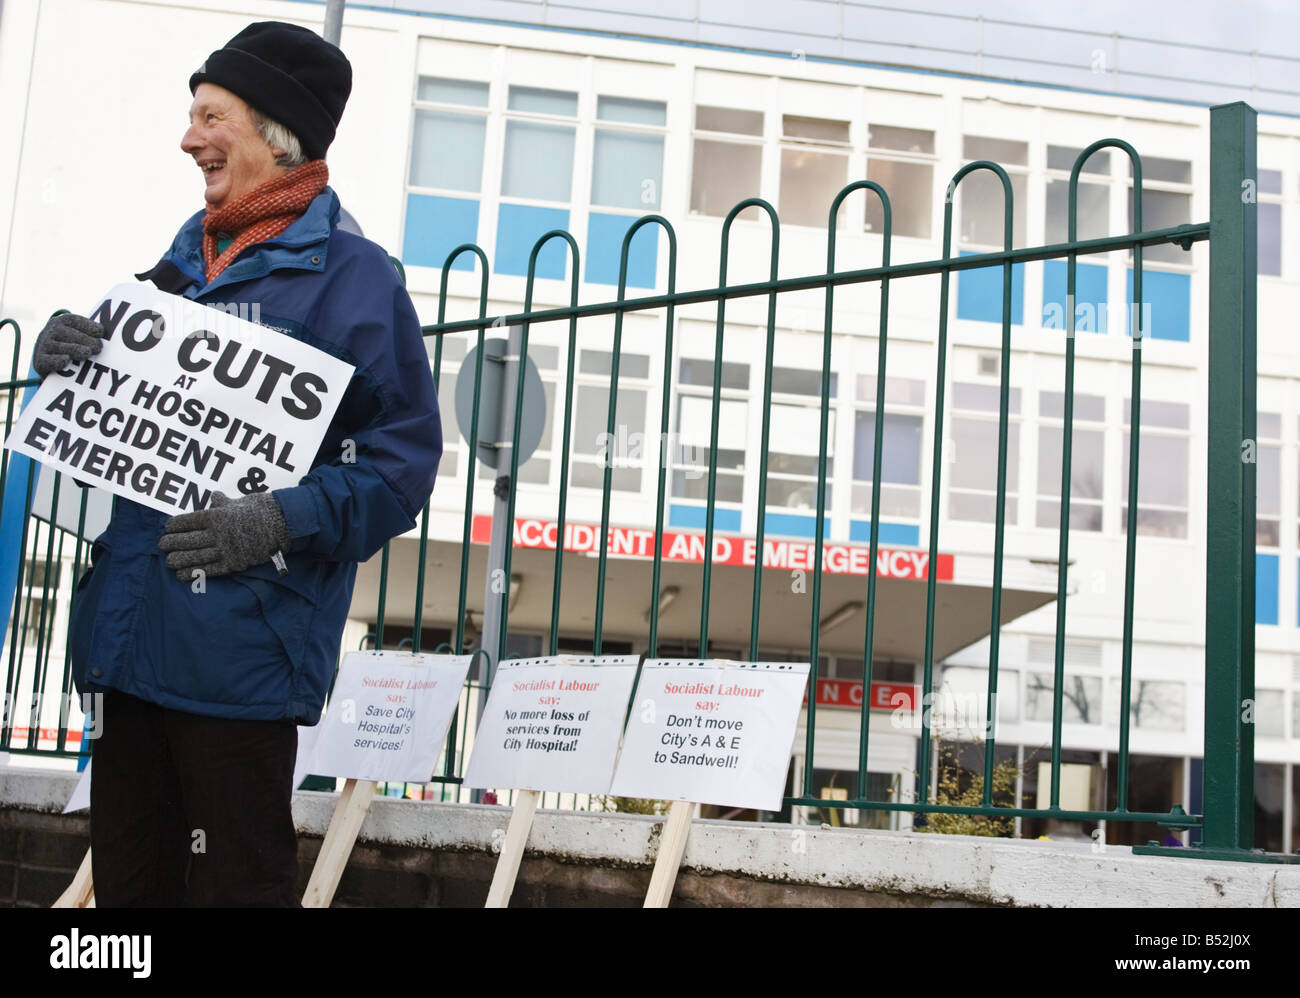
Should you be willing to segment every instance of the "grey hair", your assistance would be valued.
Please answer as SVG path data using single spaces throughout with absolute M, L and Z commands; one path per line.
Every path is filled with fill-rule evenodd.
M 288 168 L 294 168 L 306 162 L 307 158 L 303 151 L 298 137 L 286 127 L 250 107 L 249 111 L 251 119 L 261 137 L 273 148 L 282 148 L 284 153 L 276 157 L 276 165 Z

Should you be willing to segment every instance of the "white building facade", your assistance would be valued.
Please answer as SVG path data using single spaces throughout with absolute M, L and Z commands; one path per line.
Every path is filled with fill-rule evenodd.
M 551 229 L 569 230 L 579 246 L 578 301 L 615 298 L 622 236 L 640 215 L 662 214 L 676 229 L 676 289 L 716 287 L 724 215 L 742 198 L 763 197 L 780 216 L 778 277 L 825 273 L 829 202 L 851 180 L 877 180 L 892 196 L 894 263 L 942 257 L 947 183 L 965 162 L 990 158 L 1007 169 L 1014 193 L 1013 246 L 1064 242 L 1068 172 L 1078 151 L 1100 137 L 1124 138 L 1143 156 L 1145 229 L 1208 219 L 1209 117 L 1204 106 L 680 44 L 366 8 L 348 10 L 342 41 L 357 82 L 330 159 L 331 182 L 366 233 L 400 259 L 423 323 L 438 320 L 441 265 L 453 247 L 474 242 L 488 255 L 490 317 L 522 312 L 533 243 Z M 22 139 L 0 166 L 0 245 L 4 253 L 0 311 L 34 333 L 49 310 L 87 305 L 105 288 L 152 263 L 199 201 L 199 179 L 178 151 L 188 72 L 249 20 L 277 17 L 319 27 L 320 7 L 301 3 L 144 4 L 128 0 L 8 0 L 0 24 L 0 133 Z M 645 651 L 649 603 L 661 605 L 659 654 L 698 654 L 701 557 L 667 561 L 659 595 L 652 594 L 644 537 L 655 525 L 664 376 L 670 381 L 665 531 L 688 538 L 703 533 L 714 364 L 722 362 L 715 530 L 741 548 L 763 521 L 780 566 L 764 570 L 759 657 L 806 657 L 812 606 L 797 577 L 814 535 L 825 296 L 816 290 L 782 294 L 775 308 L 765 510 L 758 500 L 769 314 L 765 295 L 727 303 L 722 358 L 716 357 L 716 305 L 677 308 L 669 351 L 663 310 L 629 314 L 622 325 L 611 523 L 628 531 L 606 578 L 605 652 Z M 1145 255 L 1142 433 L 1133 650 L 1132 811 L 1199 810 L 1203 724 L 1208 246 L 1150 248 Z M 1300 299 L 1300 120 L 1259 116 L 1259 381 L 1256 729 L 1257 844 L 1277 851 L 1300 848 L 1300 357 L 1294 334 Z M 1124 597 L 1132 259 L 1121 251 L 1079 260 L 1064 739 L 1074 807 L 1114 807 Z M 1051 735 L 1064 359 L 1065 262 L 1047 261 L 1014 267 L 1006 528 L 1008 619 L 1001 634 L 998 759 L 1016 762 L 1021 802 L 1034 807 Z M 941 562 L 934 681 L 960 704 L 982 703 L 987 676 L 1001 333 L 1001 270 L 967 271 L 951 280 L 938 516 Z M 546 530 L 557 518 L 566 381 L 573 380 L 567 520 L 599 525 L 613 318 L 579 321 L 570 371 L 568 322 L 534 324 L 528 349 L 545 385 L 548 412 L 540 447 L 519 470 L 511 651 L 539 654 L 549 630 L 553 552 Z M 931 518 L 940 284 L 937 275 L 890 282 L 880 541 L 890 552 L 924 552 Z M 875 282 L 836 289 L 832 321 L 825 541 L 848 566 L 869 537 L 881 294 Z M 824 578 L 815 794 L 855 793 L 866 575 L 830 569 Z M 475 337 L 447 334 L 439 374 L 446 451 L 431 505 L 423 647 L 454 635 L 469 450 L 454 416 L 455 381 Z M 882 580 L 873 671 L 882 699 L 921 680 L 924 570 L 900 557 Z M 1079 237 L 1128 233 L 1133 184 L 1127 159 L 1114 149 L 1088 160 L 1079 189 Z M 952 204 L 952 255 L 1002 248 L 1002 192 L 989 173 L 964 180 Z M 754 569 L 736 561 L 715 567 L 710 655 L 747 656 Z M 916 728 L 884 708 L 872 712 L 868 795 L 905 794 L 916 765 Z M 858 192 L 843 202 L 834 265 L 843 270 L 876 266 L 883 252 L 879 204 Z M 566 557 L 560 646 L 592 648 L 594 561 L 577 550 Z M 767 216 L 750 208 L 732 224 L 727 282 L 767 279 L 774 237 Z M 627 298 L 667 291 L 670 249 L 663 229 L 645 226 L 630 244 Z M 415 535 L 393 544 L 384 644 L 411 634 Z M 533 308 L 568 305 L 574 267 L 556 240 L 537 256 Z M 464 254 L 449 274 L 446 319 L 477 316 L 481 275 Z M 374 628 L 378 567 L 360 573 L 350 642 Z M 485 546 L 472 544 L 469 633 L 482 623 Z M 873 824 L 894 818 L 808 809 L 791 818 Z M 983 718 L 946 713 L 946 740 L 968 738 Z M 492 473 L 480 466 L 472 514 L 490 513 Z M 1163 833 L 1110 824 L 1109 841 L 1142 841 Z M 89 89 L 60 75 L 66 61 L 85 66 Z M 978 769 L 978 748 L 956 746 L 959 763 Z M 801 735 L 791 770 L 797 784 L 807 763 Z

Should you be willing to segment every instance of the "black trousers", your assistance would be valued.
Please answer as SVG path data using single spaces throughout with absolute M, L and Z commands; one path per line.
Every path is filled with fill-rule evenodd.
M 94 744 L 91 783 L 91 843 L 96 907 L 149 906 L 298 906 L 296 832 L 291 813 L 292 781 L 298 734 L 293 721 L 247 721 L 202 716 L 165 708 L 115 690 L 104 694 L 102 732 Z

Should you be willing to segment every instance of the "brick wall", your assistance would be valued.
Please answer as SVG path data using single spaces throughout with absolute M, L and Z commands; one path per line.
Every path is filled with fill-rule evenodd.
M 89 819 L 84 815 L 58 815 L 0 808 L 0 905 L 11 907 L 48 907 L 66 888 L 71 881 L 89 845 Z
M 357 843 L 335 894 L 334 907 L 482 907 L 497 859 L 490 851 L 423 848 L 392 843 Z M 89 845 L 89 819 L 84 814 L 60 815 L 0 806 L 0 907 L 48 907 L 69 885 Z M 650 879 L 651 868 L 624 868 L 530 856 L 523 861 L 512 898 L 511 907 L 636 907 L 641 905 Z M 704 875 L 685 870 L 678 881 L 673 906 L 915 907 L 954 903 L 931 899 L 902 897 L 850 889 L 773 883 L 722 874 Z M 318 837 L 302 835 L 299 842 L 299 893 L 305 889 L 322 840 Z

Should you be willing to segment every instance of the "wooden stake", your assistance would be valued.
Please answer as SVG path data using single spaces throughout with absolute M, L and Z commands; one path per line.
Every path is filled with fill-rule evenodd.
M 539 791 L 523 790 L 518 793 L 514 807 L 484 908 L 504 908 L 508 906 L 540 796 Z
M 679 867 L 685 851 L 695 807 L 694 803 L 678 801 L 673 802 L 662 834 L 655 866 L 643 908 L 665 908 L 669 905 Z
M 303 898 L 303 908 L 325 908 L 329 907 L 372 799 L 375 795 L 376 781 L 347 779 L 338 801 Z
M 50 907 L 55 908 L 79 908 L 94 907 L 94 900 L 91 851 L 88 849 L 70 885 Z

